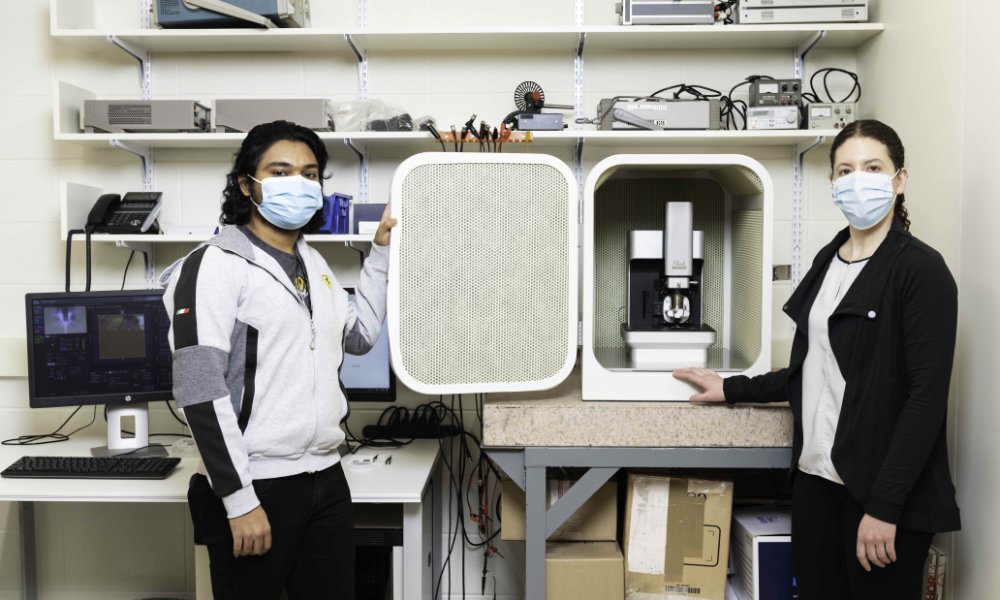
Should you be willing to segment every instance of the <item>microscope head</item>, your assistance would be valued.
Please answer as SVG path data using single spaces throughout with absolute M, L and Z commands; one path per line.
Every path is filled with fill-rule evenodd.
M 687 324 L 691 316 L 691 306 L 689 297 L 683 290 L 674 290 L 664 296 L 662 304 L 662 316 L 664 321 L 669 325 L 682 325 Z

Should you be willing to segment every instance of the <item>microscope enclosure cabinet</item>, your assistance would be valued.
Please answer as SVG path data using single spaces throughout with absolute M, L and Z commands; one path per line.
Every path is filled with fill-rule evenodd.
M 410 157 L 398 166 L 391 186 L 391 214 L 399 220 L 391 242 L 387 323 L 393 369 L 401 382 L 418 393 L 432 395 L 527 391 L 553 388 L 569 376 L 581 348 L 583 400 L 687 401 L 694 388 L 671 377 L 676 366 L 636 362 L 622 337 L 627 320 L 630 231 L 663 230 L 667 202 L 691 202 L 702 267 L 699 279 L 700 321 L 714 332 L 705 365 L 723 375 L 756 375 L 770 370 L 772 209 L 773 185 L 761 163 L 743 155 L 614 155 L 598 163 L 587 178 L 580 207 L 576 177 L 565 163 L 550 155 L 425 153 Z

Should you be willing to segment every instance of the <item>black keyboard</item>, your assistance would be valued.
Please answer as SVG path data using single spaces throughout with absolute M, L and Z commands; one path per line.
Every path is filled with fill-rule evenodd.
M 165 479 L 180 461 L 178 457 L 69 457 L 47 456 L 26 456 L 21 458 L 0 473 L 0 476 L 10 478 L 51 478 L 122 479 Z

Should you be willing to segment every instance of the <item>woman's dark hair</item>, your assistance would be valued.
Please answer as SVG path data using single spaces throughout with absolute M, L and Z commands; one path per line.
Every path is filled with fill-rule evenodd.
M 888 150 L 889 157 L 893 164 L 894 169 L 900 169 L 904 167 L 905 151 L 898 134 L 889 126 L 877 120 L 858 120 L 847 125 L 836 137 L 830 151 L 831 170 L 834 168 L 835 155 L 840 146 L 850 138 L 859 137 L 871 138 L 884 144 Z M 910 227 L 908 212 L 904 204 L 905 199 L 903 194 L 899 194 L 896 199 L 894 209 L 895 215 L 907 232 Z
M 280 120 L 255 126 L 246 136 L 234 158 L 233 168 L 227 175 L 226 187 L 223 192 L 222 212 L 220 218 L 222 224 L 244 225 L 250 222 L 253 208 L 251 199 L 242 192 L 239 182 L 240 175 L 254 175 L 262 156 L 274 143 L 284 140 L 305 143 L 310 149 L 316 158 L 320 174 L 320 184 L 326 178 L 325 173 L 328 157 L 326 148 L 316 133 L 309 129 L 287 121 Z M 313 233 L 319 230 L 323 220 L 322 211 L 320 209 L 302 229 L 302 233 Z

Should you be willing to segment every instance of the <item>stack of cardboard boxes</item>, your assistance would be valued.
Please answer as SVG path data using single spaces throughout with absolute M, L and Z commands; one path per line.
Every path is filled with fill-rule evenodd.
M 550 537 L 546 545 L 546 600 L 623 600 L 624 586 L 623 556 L 616 541 L 617 523 L 617 485 L 612 481 L 603 486 L 589 499 L 561 526 Z M 501 539 L 506 540 L 525 540 L 525 492 L 511 481 L 504 481 L 502 487 L 502 506 Z M 563 496 L 574 482 L 565 480 L 549 480 L 547 497 L 549 507 Z
M 635 473 L 628 474 L 622 547 L 617 543 L 617 484 L 607 483 L 550 537 L 546 547 L 547 600 L 725 600 L 733 487 L 731 481 Z M 508 480 L 503 486 L 501 538 L 505 540 L 525 540 L 525 492 Z M 548 481 L 548 502 L 550 506 L 571 487 L 572 481 Z

